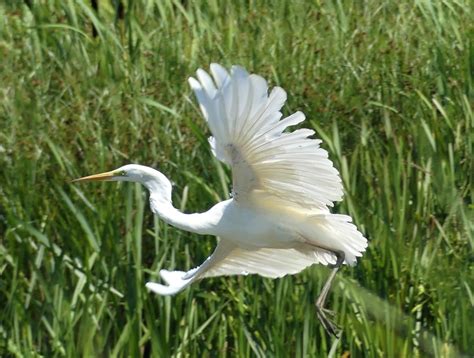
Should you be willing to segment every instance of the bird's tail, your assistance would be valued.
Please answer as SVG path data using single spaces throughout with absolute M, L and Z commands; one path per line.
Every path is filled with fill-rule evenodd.
M 353 265 L 357 262 L 357 257 L 361 257 L 365 251 L 368 245 L 367 239 L 363 235 L 352 222 L 352 218 L 350 216 L 338 214 L 319 214 L 311 217 L 311 222 L 317 225 L 318 229 L 316 235 L 311 237 L 315 245 L 319 245 L 323 248 L 327 248 L 328 250 L 343 251 L 345 255 L 345 264 Z

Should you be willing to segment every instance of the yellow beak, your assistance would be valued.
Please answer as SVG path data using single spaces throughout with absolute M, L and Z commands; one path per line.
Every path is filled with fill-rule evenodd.
M 108 171 L 110 172 L 106 172 L 83 177 L 76 179 L 75 179 L 70 182 L 77 182 L 96 181 L 105 181 L 110 180 L 117 175 L 115 173 L 114 171 Z

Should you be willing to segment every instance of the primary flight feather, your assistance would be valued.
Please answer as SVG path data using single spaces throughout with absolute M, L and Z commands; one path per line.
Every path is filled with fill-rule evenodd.
M 274 87 L 269 94 L 267 82 L 260 76 L 248 73 L 240 66 L 232 66 L 230 73 L 219 64 L 210 64 L 211 75 L 200 69 L 189 82 L 197 98 L 203 115 L 212 134 L 209 140 L 213 154 L 221 161 L 231 166 L 233 183 L 231 199 L 218 203 L 205 213 L 185 214 L 174 208 L 171 202 L 171 185 L 169 180 L 157 170 L 139 165 L 127 165 L 113 171 L 81 178 L 75 181 L 108 180 L 141 182 L 150 192 L 151 210 L 166 222 L 187 231 L 218 236 L 220 240 L 211 256 L 200 266 L 186 272 L 161 270 L 160 275 L 165 284 L 148 282 L 146 286 L 153 292 L 163 295 L 176 294 L 197 280 L 207 277 L 226 275 L 253 274 L 274 278 L 296 273 L 313 264 L 332 265 L 333 270 L 316 303 L 318 316 L 328 332 L 337 335 L 336 325 L 325 315 L 324 303 L 335 273 L 342 263 L 355 264 L 367 247 L 367 241 L 352 223 L 349 216 L 331 213 L 329 209 L 335 201 L 341 201 L 343 194 L 341 180 L 326 151 L 320 147 L 321 140 L 310 138 L 315 132 L 309 129 L 285 130 L 304 121 L 304 113 L 297 112 L 283 119 L 280 111 L 286 100 L 286 93 L 281 87 Z

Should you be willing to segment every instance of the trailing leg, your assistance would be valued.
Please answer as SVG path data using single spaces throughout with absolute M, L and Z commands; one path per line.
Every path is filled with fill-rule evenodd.
M 339 268 L 344 261 L 345 255 L 343 251 L 333 251 L 337 258 L 336 264 L 334 265 L 330 274 L 320 294 L 315 303 L 316 307 L 317 313 L 318 318 L 327 332 L 337 338 L 339 337 L 340 330 L 334 322 L 326 316 L 328 315 L 333 317 L 334 313 L 324 307 L 325 302 L 333 281 L 336 274 Z

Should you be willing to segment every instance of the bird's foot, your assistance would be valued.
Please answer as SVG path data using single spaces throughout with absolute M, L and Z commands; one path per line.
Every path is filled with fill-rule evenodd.
M 327 309 L 316 303 L 317 316 L 324 328 L 327 333 L 334 336 L 335 338 L 339 338 L 341 334 L 342 331 L 339 326 L 336 325 L 333 321 L 333 320 L 335 316 L 335 312 Z M 330 318 L 327 317 L 329 316 Z
M 329 318 L 334 319 L 336 315 L 336 314 L 333 310 L 327 309 L 323 307 L 319 306 L 317 306 L 317 309 L 318 313 L 321 312 L 325 315 L 331 317 Z

